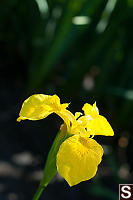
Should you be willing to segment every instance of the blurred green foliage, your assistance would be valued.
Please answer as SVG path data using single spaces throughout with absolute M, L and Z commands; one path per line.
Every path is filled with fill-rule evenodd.
M 72 93 L 78 94 L 79 98 L 92 97 L 98 99 L 106 96 L 116 103 L 118 103 L 120 108 L 119 112 L 120 116 L 119 121 L 121 125 L 130 114 L 132 106 L 133 96 L 132 88 L 133 84 L 132 74 L 133 56 L 132 40 L 133 30 L 132 26 L 133 16 L 133 5 L 132 0 L 127 1 L 123 0 L 56 0 L 26 0 L 22 1 L 18 0 L 6 1 L 2 0 L 0 4 L 0 41 L 4 49 L 1 54 L 1 59 L 3 62 L 11 62 L 18 57 L 21 63 L 23 68 L 28 68 L 26 70 L 28 87 L 34 91 L 38 91 L 42 89 L 49 92 L 56 92 L 76 99 L 76 95 Z M 8 59 L 5 61 L 5 53 Z
M 112 124 L 116 133 L 116 137 L 114 143 L 116 144 L 119 137 L 117 133 L 123 131 L 132 132 L 132 127 L 133 117 L 132 113 L 133 107 L 133 80 L 132 76 L 133 70 L 133 0 L 43 0 L 0 0 L 0 39 L 1 51 L 0 58 L 1 66 L 8 67 L 7 70 L 11 77 L 15 73 L 18 78 L 24 77 L 25 87 L 29 93 L 42 92 L 48 94 L 56 93 L 65 100 L 75 102 L 75 108 L 78 109 L 80 104 L 87 102 L 93 103 L 95 99 L 101 105 L 103 106 L 102 114 L 106 116 L 109 113 L 107 117 Z M 131 153 L 132 147 L 133 137 L 129 132 L 125 137 L 130 138 L 130 142 L 127 150 Z M 109 199 L 115 199 L 112 193 Z M 98 185 L 97 190 L 103 195 Z M 113 164 L 113 156 L 109 159 Z M 118 176 L 113 173 L 114 177 Z

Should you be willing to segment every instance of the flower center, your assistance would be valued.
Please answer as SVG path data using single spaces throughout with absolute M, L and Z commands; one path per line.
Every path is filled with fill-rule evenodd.
M 80 136 L 79 138 L 79 142 L 86 148 L 88 149 L 89 148 L 89 144 L 87 139 L 83 137 Z

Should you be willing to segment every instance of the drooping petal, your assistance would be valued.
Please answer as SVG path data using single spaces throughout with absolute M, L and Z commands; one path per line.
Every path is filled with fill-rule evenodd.
M 19 114 L 19 119 L 18 117 L 17 121 L 26 120 L 24 119 L 34 120 L 38 120 L 42 119 L 46 117 L 50 114 L 51 114 L 53 110 L 52 110 L 50 105 L 50 101 L 52 97 L 51 95 L 35 94 L 37 95 L 33 95 L 29 97 L 29 98 L 25 100 L 22 106 L 21 110 Z
M 104 117 L 100 115 L 98 115 L 98 117 L 90 121 L 89 122 L 87 125 L 87 130 L 89 131 L 90 135 L 99 135 L 110 136 L 114 136 L 114 132 L 111 126 L 105 117 Z
M 59 115 L 65 122 L 68 126 L 70 124 L 70 120 L 71 122 L 74 118 L 74 117 L 71 112 L 70 112 L 65 108 L 70 104 L 64 103 L 66 104 L 60 104 L 60 100 L 58 96 L 56 95 L 50 96 L 52 95 L 36 94 L 29 97 L 29 98 L 25 100 L 22 106 L 21 110 L 19 114 L 19 119 L 18 117 L 17 121 L 26 120 L 24 119 L 34 120 L 38 120 L 42 119 L 46 117 L 52 113 L 54 112 L 55 113 Z
M 84 137 L 79 136 L 81 135 L 75 135 L 71 137 L 70 137 L 64 141 L 61 145 L 57 154 L 56 165 L 57 165 L 57 169 L 59 173 L 68 183 L 71 186 L 75 185 L 83 181 L 88 180 L 95 176 L 96 172 L 97 172 L 97 168 L 102 159 L 103 151 L 102 147 L 94 140 L 90 138 Z

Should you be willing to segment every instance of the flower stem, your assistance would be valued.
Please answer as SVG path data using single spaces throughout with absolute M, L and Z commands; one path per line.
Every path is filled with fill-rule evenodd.
M 39 186 L 32 200 L 38 200 L 40 197 L 44 189 L 44 187 L 40 185 Z

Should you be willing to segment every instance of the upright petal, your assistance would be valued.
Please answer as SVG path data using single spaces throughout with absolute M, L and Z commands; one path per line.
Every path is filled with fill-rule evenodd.
M 99 111 L 96 105 L 96 101 L 93 105 L 93 106 L 87 103 L 85 104 L 84 105 L 82 109 L 83 110 L 85 115 L 88 115 L 93 118 L 97 117 L 99 115 Z
M 68 183 L 71 186 L 75 185 L 83 181 L 88 180 L 95 176 L 97 169 L 98 165 L 101 161 L 103 153 L 103 150 L 101 146 L 94 140 L 90 138 L 84 137 L 79 136 L 81 135 L 75 135 L 71 137 L 70 137 L 64 141 L 61 145 L 57 154 L 57 159 L 56 161 L 57 169 L 59 173 Z
M 82 115 L 84 115 L 80 112 L 76 112 L 75 115 L 75 119 L 77 119 Z
M 87 103 L 82 107 L 84 108 L 82 108 L 85 114 L 86 115 L 81 118 L 81 119 L 85 121 L 86 121 L 86 125 L 85 125 L 87 129 L 88 134 L 91 135 L 100 135 L 109 136 L 113 136 L 114 134 L 113 130 L 111 126 L 105 117 L 104 117 L 100 115 L 99 116 L 99 111 L 97 107 L 96 108 L 96 103 L 94 103 L 92 107 L 91 105 Z

